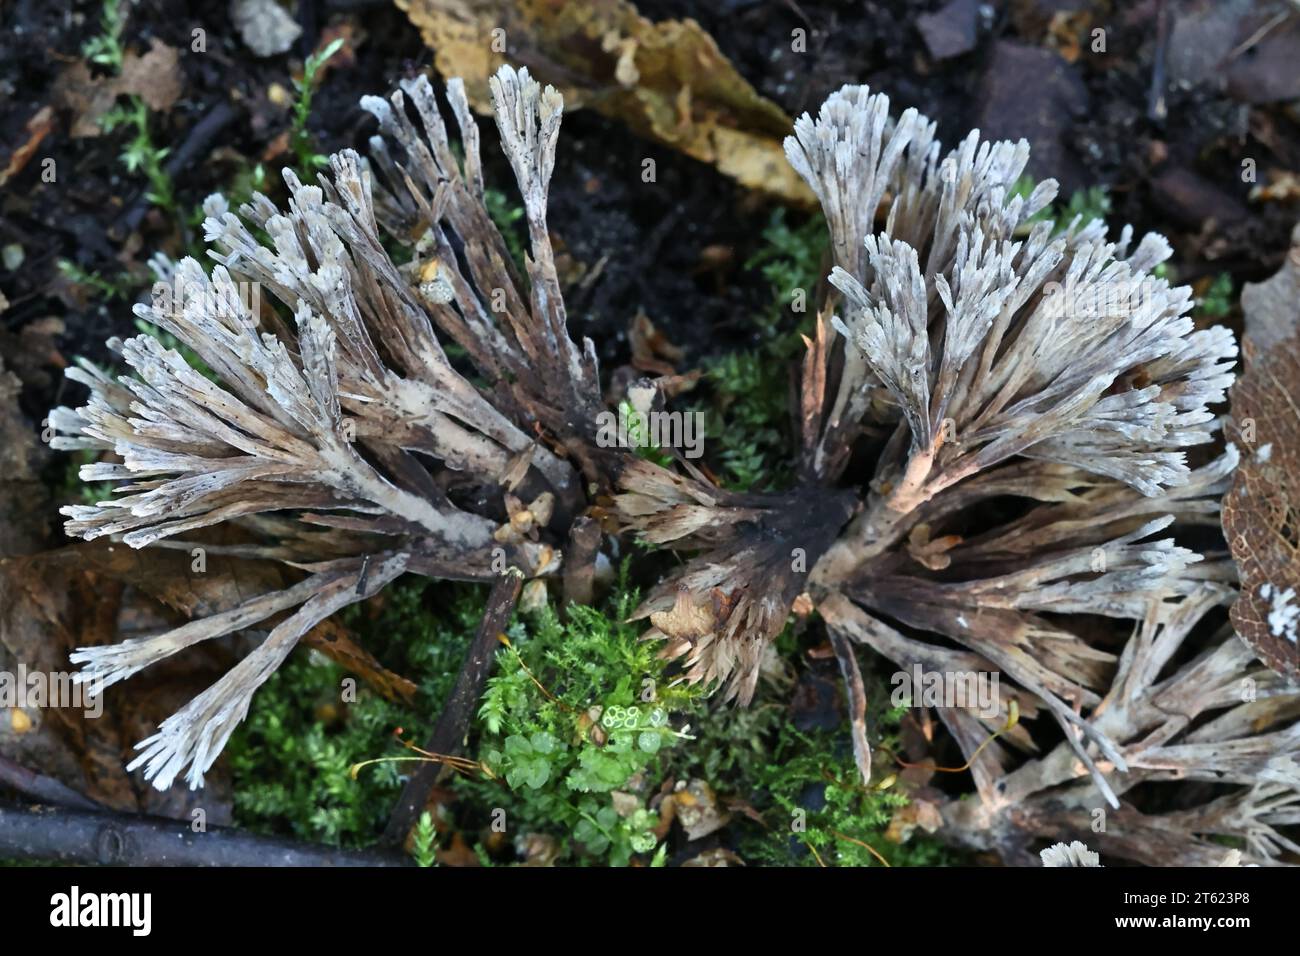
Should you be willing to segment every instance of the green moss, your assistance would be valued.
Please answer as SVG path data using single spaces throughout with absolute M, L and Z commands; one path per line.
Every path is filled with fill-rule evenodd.
M 1055 223 L 1054 232 L 1062 232 L 1077 215 L 1080 219 L 1080 228 L 1095 219 L 1105 220 L 1111 211 L 1111 202 L 1107 188 L 1102 185 L 1075 191 L 1066 202 L 1058 202 L 1045 208 L 1020 224 L 1017 234 L 1026 234 L 1039 222 L 1050 221 Z M 1012 187 L 1010 195 L 1028 198 L 1036 186 L 1036 181 L 1026 173 L 1020 177 Z
M 892 815 L 908 798 L 893 786 L 866 790 L 858 781 L 847 727 L 801 733 L 792 726 L 783 691 L 764 685 L 750 708 L 736 708 L 696 687 L 672 686 L 675 669 L 658 657 L 661 645 L 640 640 L 641 623 L 626 623 L 638 600 L 625 567 L 615 590 L 599 607 L 570 607 L 563 619 L 551 606 L 522 616 L 510 624 L 466 748 L 489 772 L 451 779 L 457 797 L 448 819 L 486 864 L 514 860 L 507 846 L 489 850 L 477 837 L 499 821 L 512 838 L 535 832 L 554 838 L 562 865 L 664 865 L 671 849 L 653 833 L 660 822 L 649 801 L 667 781 L 702 778 L 721 796 L 739 795 L 761 815 L 763 824 L 736 813 L 721 837 L 749 863 L 784 865 L 879 865 L 862 840 L 894 865 L 947 863 L 956 857 L 924 838 L 897 847 L 882 836 Z M 227 750 L 234 774 L 236 824 L 253 829 L 346 846 L 363 846 L 377 841 L 412 763 L 379 761 L 352 778 L 352 765 L 373 758 L 410 755 L 391 736 L 399 725 L 409 740 L 427 739 L 483 612 L 484 589 L 403 579 L 377 600 L 345 611 L 347 623 L 385 665 L 420 682 L 414 707 L 398 706 L 359 684 L 354 702 L 341 699 L 345 671 L 315 652 L 299 651 L 264 687 Z M 873 736 L 892 748 L 900 713 L 877 708 L 869 716 Z M 412 854 L 431 863 L 440 838 L 430 824 L 416 827 Z M 777 644 L 784 656 L 797 657 L 800 643 L 789 633 Z M 872 686 L 868 699 L 887 701 L 888 694 Z
M 131 174 L 142 173 L 150 184 L 144 198 L 154 205 L 174 213 L 176 208 L 174 185 L 164 165 L 169 149 L 160 147 L 154 142 L 150 128 L 150 111 L 142 97 L 131 95 L 126 106 L 117 106 L 105 113 L 100 122 L 105 132 L 110 133 L 121 128 L 127 129 L 131 134 L 119 158 Z
M 778 207 L 772 214 L 762 234 L 763 244 L 745 264 L 746 268 L 759 270 L 771 289 L 773 303 L 758 318 L 770 346 L 787 353 L 797 352 L 799 340 L 791 331 L 807 324 L 806 320 L 814 307 L 814 291 L 823 276 L 823 265 L 829 240 L 826 222 L 820 214 L 814 215 L 796 227 L 787 222 L 786 209 Z
M 397 753 L 392 731 L 401 726 L 413 740 L 425 740 L 450 690 L 482 611 L 483 589 L 466 587 L 433 587 L 427 580 L 411 578 L 390 587 L 379 601 L 346 610 L 343 621 L 356 631 L 361 643 L 388 667 L 416 681 L 420 689 L 414 707 L 390 703 L 358 680 L 354 701 L 344 701 L 344 670 L 317 652 L 301 649 L 279 669 L 256 696 L 248 719 L 238 728 L 227 749 L 234 777 L 236 823 L 261 832 L 277 832 L 337 845 L 362 846 L 377 840 L 399 792 L 406 763 L 379 763 L 352 780 L 348 769 L 358 761 Z
M 317 151 L 314 139 L 308 127 L 314 93 L 319 83 L 323 66 L 343 45 L 344 41 L 341 37 L 334 40 L 322 50 L 309 56 L 304 63 L 303 77 L 293 81 L 297 93 L 290 130 L 290 144 L 296 159 L 296 171 L 300 179 L 306 182 L 314 182 L 316 171 L 328 167 L 330 159 Z
M 789 463 L 790 431 L 788 409 L 788 364 L 766 349 L 728 353 L 706 364 L 706 379 L 712 388 L 712 409 L 702 417 L 706 425 L 705 447 L 709 449 L 728 487 L 737 490 L 775 489 L 787 485 L 791 475 Z
M 895 812 L 910 802 L 890 773 L 868 787 L 863 784 L 853 757 L 847 723 L 833 730 L 798 731 L 786 719 L 774 719 L 769 745 L 757 757 L 749 756 L 738 765 L 739 775 L 733 785 L 763 816 L 763 827 L 744 820 L 735 829 L 740 856 L 750 863 L 783 866 L 880 866 L 882 857 L 891 866 L 941 865 L 953 863 L 959 858 L 939 842 L 916 835 L 905 844 L 893 843 L 884 835 Z M 897 747 L 895 736 L 900 712 L 885 712 L 869 722 L 886 747 Z
M 1231 313 L 1234 303 L 1234 283 L 1230 274 L 1225 272 L 1220 274 L 1211 282 L 1203 296 L 1197 300 L 1197 316 L 1209 319 L 1223 319 Z
M 523 206 L 510 200 L 503 191 L 493 188 L 484 188 L 484 204 L 493 222 L 502 236 L 513 261 L 522 274 L 525 270 L 526 253 L 525 242 L 519 223 L 523 220 L 525 213 Z
M 626 865 L 634 855 L 652 854 L 658 842 L 651 831 L 660 821 L 644 804 L 659 780 L 668 755 L 690 739 L 685 723 L 703 692 L 699 687 L 674 687 L 656 645 L 639 640 L 640 627 L 626 623 L 637 602 L 637 593 L 626 585 L 626 564 L 623 576 L 611 599 L 601 609 L 570 605 L 564 621 L 549 607 L 510 628 L 511 646 L 498 652 L 496 675 L 490 681 L 481 706 L 479 755 L 496 779 L 458 781 L 458 789 L 483 807 L 504 809 L 510 833 L 542 832 L 557 838 L 565 862 Z
M 412 845 L 411 854 L 417 866 L 424 868 L 436 866 L 436 830 L 430 813 L 426 810 L 419 818 L 412 832 Z
M 120 0 L 104 0 L 101 12 L 101 32 L 87 40 L 82 47 L 82 53 L 91 62 L 108 67 L 115 73 L 119 71 L 123 63 L 124 51 L 121 41 L 121 36 L 125 23 Z
M 705 361 L 704 368 L 711 399 L 694 410 L 702 411 L 707 425 L 706 444 L 724 482 L 734 490 L 776 489 L 787 485 L 792 477 L 788 452 L 791 442 L 789 407 L 789 369 L 803 350 L 800 332 L 806 332 L 811 322 L 816 287 L 822 276 L 828 237 L 824 219 L 817 215 L 797 226 L 789 225 L 785 208 L 776 209 L 763 232 L 763 245 L 746 263 L 746 267 L 759 270 L 770 286 L 771 304 L 755 318 L 762 343 L 756 348 L 736 351 Z

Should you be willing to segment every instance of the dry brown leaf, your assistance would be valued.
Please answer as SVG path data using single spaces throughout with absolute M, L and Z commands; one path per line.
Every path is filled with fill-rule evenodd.
M 716 618 L 709 607 L 694 604 L 688 589 L 680 587 L 673 607 L 670 611 L 654 612 L 650 615 L 651 624 L 669 637 L 693 643 L 700 638 L 713 632 L 716 626 Z
M 78 60 L 62 71 L 52 86 L 51 93 L 52 100 L 72 113 L 72 121 L 68 132 L 73 139 L 99 137 L 103 131 L 100 122 L 101 117 L 112 107 L 116 96 L 116 91 L 110 82 L 93 77 L 85 61 Z
M 629 124 L 636 132 L 713 165 L 742 184 L 802 205 L 813 205 L 812 193 L 785 160 L 782 143 L 792 121 L 778 106 L 757 93 L 720 51 L 714 39 L 693 20 L 651 22 L 625 0 L 591 0 L 581 3 L 558 3 L 553 0 L 396 0 L 434 52 L 437 67 L 444 77 L 463 77 L 470 100 L 480 112 L 489 113 L 488 79 L 503 62 L 526 66 L 539 80 L 556 86 L 564 96 L 566 111 L 586 106 Z
M 1232 422 L 1228 433 L 1243 455 L 1221 509 L 1224 532 L 1239 570 L 1241 593 L 1230 614 L 1238 633 L 1270 668 L 1294 680 L 1300 680 L 1300 415 L 1300 302 L 1293 293 L 1300 285 L 1300 245 L 1296 245 L 1281 272 L 1267 283 L 1247 287 L 1243 295 L 1247 331 L 1243 343 L 1244 371 L 1231 391 Z
M 683 349 L 673 343 L 657 329 L 650 317 L 643 310 L 639 310 L 633 319 L 629 329 L 629 341 L 631 346 L 633 367 L 640 371 L 663 376 L 672 376 L 676 374 L 675 363 L 681 362 L 685 354 Z
M 140 96 L 152 110 L 162 112 L 170 110 L 182 93 L 183 79 L 177 51 L 155 37 L 151 39 L 151 48 L 142 56 L 130 51 L 124 56 L 120 74 L 116 80 L 116 93 Z
M 125 55 L 120 74 L 116 76 L 93 77 L 85 61 L 77 61 L 63 70 L 53 85 L 51 98 L 58 105 L 71 111 L 73 116 L 69 134 L 72 138 L 98 137 L 103 131 L 99 120 L 110 110 L 119 95 L 139 95 L 153 111 L 169 111 L 183 91 L 183 79 L 177 51 L 156 38 L 152 38 L 150 50 L 142 55 L 130 51 Z
M 173 604 L 205 605 L 209 597 L 199 592 L 186 601 L 176 599 L 190 580 L 200 592 L 219 586 L 216 576 L 208 589 L 185 573 L 191 559 L 185 552 L 134 552 L 125 546 L 96 542 L 20 557 L 0 558 L 0 669 L 70 675 L 69 652 L 79 646 L 105 644 L 174 625 L 173 615 L 146 596 L 146 589 L 173 596 Z M 0 733 L 0 748 L 22 763 L 37 767 L 103 804 L 122 810 L 139 811 L 185 819 L 195 806 L 202 805 L 209 823 L 229 822 L 229 781 L 223 773 L 209 779 L 216 789 L 196 795 L 179 789 L 163 794 L 124 770 L 136 741 L 154 731 L 160 720 L 210 684 L 233 660 L 230 648 L 213 641 L 193 654 L 179 656 L 131 681 L 129 692 L 109 691 L 110 699 L 91 707 L 47 706 L 26 711 L 35 726 L 19 740 L 8 740 Z
M 389 701 L 412 704 L 419 687 L 414 682 L 383 667 L 375 657 L 357 643 L 348 629 L 334 618 L 324 620 L 302 638 L 303 643 L 324 653 L 341 666 L 360 677 Z
M 1292 232 L 1290 253 L 1282 268 L 1273 276 L 1264 282 L 1246 285 L 1243 289 L 1241 299 L 1245 322 L 1245 335 L 1257 349 L 1268 352 L 1297 331 L 1296 307 L 1300 300 L 1300 224 Z
M 731 814 L 721 807 L 711 786 L 703 779 L 692 779 L 685 787 L 674 794 L 676 815 L 689 841 L 698 840 L 726 826 L 731 818 Z
M 1300 175 L 1291 171 L 1274 170 L 1270 175 L 1268 183 L 1255 186 L 1250 191 L 1249 198 L 1253 201 L 1278 202 L 1289 202 L 1300 198 Z
M 900 844 L 907 842 L 919 826 L 927 835 L 936 832 L 942 825 L 943 821 L 939 806 L 934 802 L 917 797 L 913 797 L 908 804 L 895 810 L 885 835 L 890 842 Z

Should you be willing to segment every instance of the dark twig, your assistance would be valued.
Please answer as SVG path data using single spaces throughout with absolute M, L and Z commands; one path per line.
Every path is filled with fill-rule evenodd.
M 33 801 L 89 811 L 103 810 L 101 805 L 57 780 L 29 770 L 0 753 L 0 786 L 8 789 Z
M 855 761 L 865 786 L 870 783 L 872 761 L 865 719 L 866 700 L 864 683 L 852 644 L 841 631 L 832 627 L 829 631 L 831 645 L 836 655 L 847 690 L 849 714 Z
M 398 853 L 378 851 L 350 851 L 245 833 L 234 829 L 214 828 L 197 833 L 187 823 L 157 818 L 39 806 L 24 808 L 0 804 L 0 858 L 79 864 L 154 866 L 409 866 L 409 861 Z
M 563 577 L 563 591 L 565 603 L 588 605 L 593 599 L 595 563 L 602 536 L 599 521 L 583 515 L 575 520 L 570 532 Z
M 453 689 L 431 736 L 422 749 L 430 753 L 453 757 L 461 751 L 474 709 L 482 693 L 494 659 L 498 641 L 513 613 L 522 587 L 522 574 L 509 572 L 497 579 L 490 593 L 478 631 L 462 665 Z M 438 763 L 421 763 L 404 787 L 386 827 L 384 840 L 391 844 L 401 844 L 427 805 L 428 798 L 444 766 Z

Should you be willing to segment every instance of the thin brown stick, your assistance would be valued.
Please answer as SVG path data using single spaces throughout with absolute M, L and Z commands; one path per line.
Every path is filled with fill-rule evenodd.
M 570 531 L 569 546 L 566 551 L 563 576 L 563 590 L 565 602 L 586 605 L 592 604 L 595 566 L 602 535 L 599 522 L 588 516 L 580 516 L 575 521 Z
M 462 750 L 473 712 L 488 678 L 500 635 L 512 617 L 522 586 L 522 576 L 516 572 L 500 576 L 492 588 L 479 629 L 463 663 L 452 691 L 431 736 L 422 749 L 433 754 L 453 757 Z M 383 840 L 390 844 L 401 845 L 426 806 L 429 796 L 443 769 L 440 763 L 421 763 L 404 786 L 386 827 Z
M 852 643 L 839 629 L 829 628 L 830 642 L 838 660 L 847 692 L 849 714 L 855 761 L 864 785 L 870 785 L 872 759 L 865 720 L 866 700 L 864 684 Z
M 890 867 L 890 865 L 881 854 L 868 844 L 861 840 L 832 829 L 829 832 L 836 837 L 859 846 L 865 849 L 869 852 L 886 867 Z

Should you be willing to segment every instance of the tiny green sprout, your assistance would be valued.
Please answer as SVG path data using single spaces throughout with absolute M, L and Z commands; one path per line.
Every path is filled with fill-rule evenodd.
M 1054 222 L 1054 234 L 1062 232 L 1078 216 L 1080 228 L 1097 219 L 1104 220 L 1111 211 L 1111 201 L 1106 186 L 1093 186 L 1073 193 L 1068 201 L 1044 208 L 1022 221 L 1016 231 L 1017 236 L 1026 236 L 1038 222 Z M 1032 176 L 1024 173 L 1012 186 L 1009 198 L 1020 197 L 1027 199 L 1038 185 Z
M 109 300 L 120 299 L 124 300 L 130 297 L 130 276 L 124 273 L 113 279 L 105 278 L 97 272 L 85 269 L 68 259 L 60 259 L 57 263 L 57 269 L 62 276 L 74 284 L 84 286 L 94 290 L 102 297 Z
M 1231 275 L 1225 272 L 1218 275 L 1210 284 L 1205 293 L 1197 302 L 1198 315 L 1206 318 L 1219 319 L 1225 318 L 1232 310 L 1234 285 Z
M 671 455 L 665 452 L 652 442 L 651 436 L 642 428 L 642 419 L 635 407 L 629 400 L 625 399 L 619 403 L 619 418 L 627 422 L 627 436 L 629 445 L 638 456 L 666 468 L 672 467 L 673 460 Z
M 124 51 L 121 42 L 121 34 L 124 27 L 125 20 L 120 7 L 120 0 L 104 0 L 101 18 L 101 33 L 88 39 L 82 47 L 82 54 L 93 63 L 109 67 L 116 73 L 122 67 Z
M 484 192 L 484 203 L 490 217 L 500 233 L 515 264 L 520 270 L 524 269 L 526 254 L 525 245 L 517 224 L 524 218 L 525 210 L 521 204 L 511 202 L 503 191 L 493 188 L 487 188 Z
M 294 107 L 290 139 L 297 162 L 297 171 L 304 180 L 311 178 L 315 170 L 328 166 L 328 158 L 316 151 L 312 137 L 307 126 L 312 107 L 313 96 L 319 82 L 319 76 L 323 67 L 343 45 L 344 41 L 341 36 L 305 60 L 302 78 L 293 81 L 298 97 Z
M 436 831 L 430 812 L 426 810 L 420 816 L 412 832 L 412 841 L 411 854 L 417 866 L 424 868 L 436 866 L 436 853 L 435 849 Z
M 143 172 L 150 185 L 145 197 L 154 205 L 170 210 L 174 209 L 176 202 L 172 180 L 163 163 L 170 151 L 165 148 L 160 148 L 154 143 L 149 127 L 149 110 L 142 98 L 132 95 L 129 99 L 129 106 L 117 106 L 107 112 L 99 121 L 105 132 L 112 132 L 121 127 L 128 127 L 134 133 L 119 156 L 127 171 L 133 174 Z

